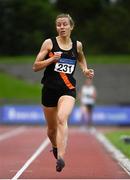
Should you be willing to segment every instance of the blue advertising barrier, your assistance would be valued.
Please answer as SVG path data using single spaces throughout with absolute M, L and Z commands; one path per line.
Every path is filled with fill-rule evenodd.
M 42 111 L 42 107 L 38 105 L 6 105 L 0 108 L 0 123 L 3 124 L 28 124 L 46 124 L 45 118 L 43 113 Z M 93 115 L 93 123 L 97 125 L 130 125 L 130 107 L 128 106 L 97 106 L 94 108 Z M 70 117 L 69 122 L 70 125 L 80 125 L 82 122 L 82 113 L 81 108 L 76 106 L 73 110 Z
M 130 105 L 129 107 L 127 106 L 96 106 L 94 109 L 92 117 L 93 123 L 93 124 L 98 125 L 130 125 Z M 80 108 L 79 107 L 75 107 L 71 115 L 70 120 L 70 124 L 80 124 L 84 123 L 82 119 L 82 112 Z
M 130 125 L 130 106 L 105 106 L 107 107 L 103 106 L 98 106 L 97 108 L 96 106 L 93 116 L 93 120 L 95 124 L 99 124 L 112 125 Z
M 28 124 L 45 124 L 45 118 L 42 112 L 42 107 L 41 107 L 37 105 L 23 105 L 25 106 L 19 105 L 7 105 L 2 107 L 2 123 L 8 123 L 12 124 L 13 123 L 19 124 L 23 123 Z

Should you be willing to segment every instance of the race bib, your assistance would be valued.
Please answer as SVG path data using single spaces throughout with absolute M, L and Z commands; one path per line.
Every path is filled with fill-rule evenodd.
M 76 61 L 76 60 L 62 58 L 55 64 L 55 69 L 54 70 L 58 72 L 64 72 L 62 73 L 72 74 L 73 73 Z

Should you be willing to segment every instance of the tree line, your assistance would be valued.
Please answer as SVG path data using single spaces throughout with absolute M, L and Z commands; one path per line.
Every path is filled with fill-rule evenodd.
M 97 54 L 104 53 L 115 53 L 117 54 L 130 53 L 130 13 L 130 0 L 86 0 L 88 1 L 82 0 L 78 1 L 72 0 L 68 1 L 64 0 L 24 0 L 0 0 L 0 40 L 0 55 L 11 55 L 30 54 L 34 54 L 38 52 L 43 40 L 56 34 L 55 27 L 55 18 L 57 14 L 62 13 L 69 13 L 73 18 L 75 22 L 75 26 L 73 34 L 74 37 L 83 42 L 84 46 L 84 50 L 89 53 Z

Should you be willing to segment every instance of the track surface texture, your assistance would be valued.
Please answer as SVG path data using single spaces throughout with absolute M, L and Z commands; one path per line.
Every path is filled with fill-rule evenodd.
M 66 165 L 62 172 L 56 172 L 56 161 L 50 151 L 51 145 L 46 135 L 46 127 L 32 126 L 1 126 L 0 129 L 0 179 L 13 179 L 11 180 L 20 179 L 130 179 L 130 177 L 117 162 L 105 148 L 90 131 L 84 129 L 72 127 L 69 128 L 69 133 L 67 151 L 66 150 L 65 161 Z M 103 128 L 99 128 L 97 131 L 103 132 Z

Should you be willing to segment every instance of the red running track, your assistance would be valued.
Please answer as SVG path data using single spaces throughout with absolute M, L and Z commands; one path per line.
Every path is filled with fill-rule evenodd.
M 66 166 L 63 171 L 59 173 L 55 171 L 55 166 L 56 162 L 53 156 L 50 152 L 51 146 L 46 136 L 46 129 L 42 127 L 18 127 L 14 126 L 10 127 L 5 127 L 1 126 L 0 129 L 0 179 L 61 179 L 130 179 L 130 177 L 118 164 L 94 136 L 88 132 L 82 131 L 77 128 L 69 128 L 69 137 L 66 155 L 65 158 L 66 162 Z M 43 143 L 41 154 L 39 147 Z

